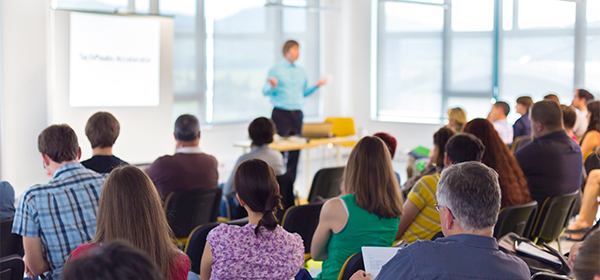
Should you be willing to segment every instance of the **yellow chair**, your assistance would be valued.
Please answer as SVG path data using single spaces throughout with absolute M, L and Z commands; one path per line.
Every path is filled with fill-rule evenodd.
M 333 123 L 332 132 L 336 137 L 343 137 L 356 135 L 356 132 L 353 118 L 335 117 L 330 117 L 325 120 L 326 123 Z M 353 140 L 342 144 L 342 146 L 347 147 L 353 147 L 357 141 Z

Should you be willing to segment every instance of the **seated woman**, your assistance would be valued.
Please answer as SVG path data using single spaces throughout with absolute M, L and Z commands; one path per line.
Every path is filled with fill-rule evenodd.
M 447 111 L 448 119 L 448 123 L 446 126 L 452 129 L 457 133 L 461 132 L 463 126 L 467 121 L 466 113 L 463 109 L 459 107 L 454 107 L 456 108 L 452 108 Z
M 577 117 L 577 115 L 575 111 L 572 107 L 565 105 L 559 105 L 561 106 L 561 110 L 563 114 L 563 123 L 565 130 L 570 137 L 579 144 L 579 141 L 573 130 Z
M 586 131 L 581 142 L 581 151 L 584 159 L 594 151 L 600 144 L 600 101 L 595 101 L 587 104 L 588 112 L 587 116 L 588 120 L 588 126 Z
M 380 138 L 367 136 L 359 141 L 351 152 L 343 177 L 344 184 L 347 195 L 327 201 L 321 210 L 319 223 L 312 239 L 311 254 L 314 260 L 323 261 L 322 271 L 316 279 L 336 279 L 345 261 L 353 254 L 361 251 L 361 246 L 392 246 L 398 227 L 399 220 L 402 213 L 402 197 L 399 191 L 399 186 L 392 167 L 390 153 L 384 142 Z
M 92 243 L 81 245 L 72 252 L 71 258 L 76 259 L 87 254 L 90 249 L 101 246 L 106 242 L 118 239 L 124 240 L 146 253 L 158 266 L 165 280 L 180 280 L 187 279 L 190 266 L 188 257 L 176 247 L 171 238 L 172 233 L 167 221 L 157 190 L 148 176 L 140 169 L 134 166 L 123 166 L 112 170 L 104 183 L 99 201 L 96 233 Z
M 201 263 L 201 279 L 292 279 L 300 270 L 304 263 L 304 247 L 302 238 L 296 233 L 290 233 L 280 227 L 274 213 L 281 209 L 281 198 L 274 172 L 267 163 L 259 159 L 251 159 L 241 163 L 235 172 L 234 183 L 235 192 L 241 205 L 246 209 L 249 215 L 249 223 L 242 227 L 234 225 L 222 224 L 213 229 L 208 235 L 206 244 Z
M 517 205 L 521 205 L 532 201 L 524 174 L 515 158 L 510 152 L 507 146 L 502 140 L 492 124 L 486 119 L 477 118 L 467 123 L 464 127 L 464 132 L 473 134 L 481 140 L 486 149 L 481 161 L 483 163 L 497 172 L 499 176 L 499 182 L 501 190 L 501 208 L 505 208 L 509 206 Z

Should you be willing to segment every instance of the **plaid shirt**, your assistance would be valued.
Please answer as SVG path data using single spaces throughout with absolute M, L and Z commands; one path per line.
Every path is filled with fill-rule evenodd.
M 79 163 L 68 163 L 57 169 L 52 179 L 46 184 L 32 186 L 23 193 L 19 199 L 14 219 L 12 232 L 25 237 L 35 238 L 40 237 L 44 247 L 51 270 L 50 279 L 59 279 L 66 259 L 71 252 L 80 245 L 88 242 L 94 237 L 96 229 L 96 220 L 99 197 L 104 179 L 102 175 L 87 169 Z

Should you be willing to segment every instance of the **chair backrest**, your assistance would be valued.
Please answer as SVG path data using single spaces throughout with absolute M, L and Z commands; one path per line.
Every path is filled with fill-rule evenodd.
M 539 214 L 538 214 L 532 227 L 532 230 L 529 238 L 533 240 L 537 238 L 540 241 L 549 242 L 558 238 L 562 231 L 566 226 L 573 210 L 574 203 L 579 194 L 579 190 L 572 193 L 552 198 L 547 198 L 540 208 Z
M 341 192 L 340 189 L 343 175 L 345 167 L 336 167 L 332 168 L 325 168 L 320 170 L 316 173 L 312 183 L 308 198 L 308 202 L 311 203 L 318 197 L 321 197 L 325 199 L 338 196 Z
M 22 257 L 24 254 L 22 243 L 22 237 L 18 235 L 11 233 L 12 229 L 13 217 L 0 221 L 0 257 L 4 257 L 15 254 Z
M 311 243 L 313 236 L 318 224 L 321 210 L 323 203 L 313 204 L 290 207 L 283 216 L 282 227 L 288 231 L 288 232 L 297 233 L 302 237 L 305 249 L 305 253 L 310 253 Z
M 498 239 L 508 233 L 513 232 L 519 235 L 524 237 L 526 233 L 525 230 L 528 224 L 531 219 L 531 217 L 535 215 L 538 206 L 536 201 L 533 201 L 527 204 L 510 206 L 502 209 L 498 217 L 498 220 L 495 226 L 494 231 L 494 237 Z
M 327 123 L 329 122 L 333 124 L 332 130 L 333 134 L 337 137 L 342 137 L 354 135 L 356 134 L 355 130 L 354 121 L 352 118 L 336 117 L 330 117 L 325 120 L 326 124 Z
M 364 265 L 362 252 L 358 252 L 349 257 L 346 261 L 342 268 L 338 277 L 338 280 L 349 280 L 352 276 L 355 273 L 359 270 L 363 270 L 365 269 Z
M 165 209 L 168 221 L 170 226 L 173 231 L 176 238 L 181 238 L 188 237 L 191 231 L 197 226 L 208 223 L 217 221 L 222 192 L 220 188 L 216 187 L 209 189 L 196 189 L 170 193 L 165 202 Z
M 12 255 L 0 258 L 0 280 L 22 280 L 24 272 L 25 266 L 21 256 L 14 254 L 16 255 Z
M 565 275 L 561 275 L 552 273 L 543 272 L 539 272 L 532 275 L 531 279 L 540 280 L 569 280 L 574 279 Z
M 209 223 L 201 226 L 197 226 L 190 234 L 184 251 L 188 256 L 190 260 L 191 270 L 197 274 L 200 274 L 200 267 L 201 261 L 205 246 L 208 233 L 214 228 L 221 223 L 216 222 L 214 223 Z
M 280 190 L 280 194 L 282 197 L 281 202 L 283 207 L 283 211 L 287 210 L 290 207 L 295 205 L 294 189 L 293 185 L 294 181 L 293 175 L 289 173 L 286 173 L 282 175 L 276 176 L 277 184 L 278 182 Z

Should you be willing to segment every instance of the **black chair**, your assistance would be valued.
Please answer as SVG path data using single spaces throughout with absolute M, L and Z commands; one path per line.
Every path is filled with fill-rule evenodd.
M 525 232 L 527 225 L 532 219 L 535 215 L 538 206 L 536 200 L 526 204 L 506 207 L 505 209 L 502 209 L 498 217 L 498 220 L 495 226 L 494 231 L 494 237 L 498 239 L 506 234 L 510 232 L 514 232 L 520 236 L 526 236 L 526 232 Z
M 283 174 L 276 177 L 280 190 L 280 194 L 282 197 L 281 201 L 284 211 L 290 207 L 295 205 L 295 199 L 293 183 L 294 183 L 294 179 L 292 175 L 288 173 Z
M 22 236 L 11 233 L 13 222 L 13 217 L 0 221 L 0 257 L 4 257 L 15 254 L 22 257 L 24 254 L 22 242 Z
M 443 238 L 445 237 L 442 231 L 441 231 L 439 232 L 438 232 L 429 240 L 433 241 L 437 240 L 435 239 Z
M 568 276 L 550 273 L 544 272 L 539 272 L 532 275 L 531 279 L 540 280 L 569 280 L 574 279 L 569 277 Z
M 0 258 L 0 280 L 22 280 L 23 278 L 25 266 L 21 256 L 14 254 L 16 255 L 12 255 Z
M 187 242 L 184 251 L 188 256 L 190 260 L 191 269 L 190 270 L 197 274 L 200 274 L 200 267 L 201 261 L 205 246 L 208 233 L 213 229 L 221 223 L 215 222 L 216 223 L 211 223 L 194 228 L 190 234 Z
M 342 268 L 338 277 L 338 280 L 349 280 L 352 276 L 355 273 L 359 270 L 363 270 L 365 269 L 364 265 L 362 252 L 358 252 L 349 257 L 344 264 Z
M 288 231 L 288 232 L 297 233 L 302 237 L 305 249 L 305 259 L 310 259 L 310 254 L 311 242 L 319 221 L 320 213 L 323 203 L 313 204 L 290 207 L 284 215 L 282 222 L 282 227 Z
M 185 240 L 194 228 L 200 225 L 217 221 L 222 192 L 220 188 L 216 187 L 211 189 L 199 189 L 177 192 L 173 192 L 168 195 L 165 201 L 165 209 L 168 221 L 170 226 L 173 231 L 175 238 Z
M 335 197 L 341 193 L 340 189 L 343 175 L 345 167 L 335 167 L 333 168 L 325 168 L 320 170 L 316 173 L 312 183 L 308 198 L 308 203 L 313 203 L 318 196 L 324 199 Z
M 542 205 L 533 225 L 529 239 L 533 241 L 537 244 L 544 242 L 548 243 L 554 240 L 556 241 L 566 226 L 573 210 L 574 203 L 579 194 L 579 190 L 572 193 L 552 198 L 547 198 Z M 560 243 L 557 241 L 559 252 L 560 250 Z

